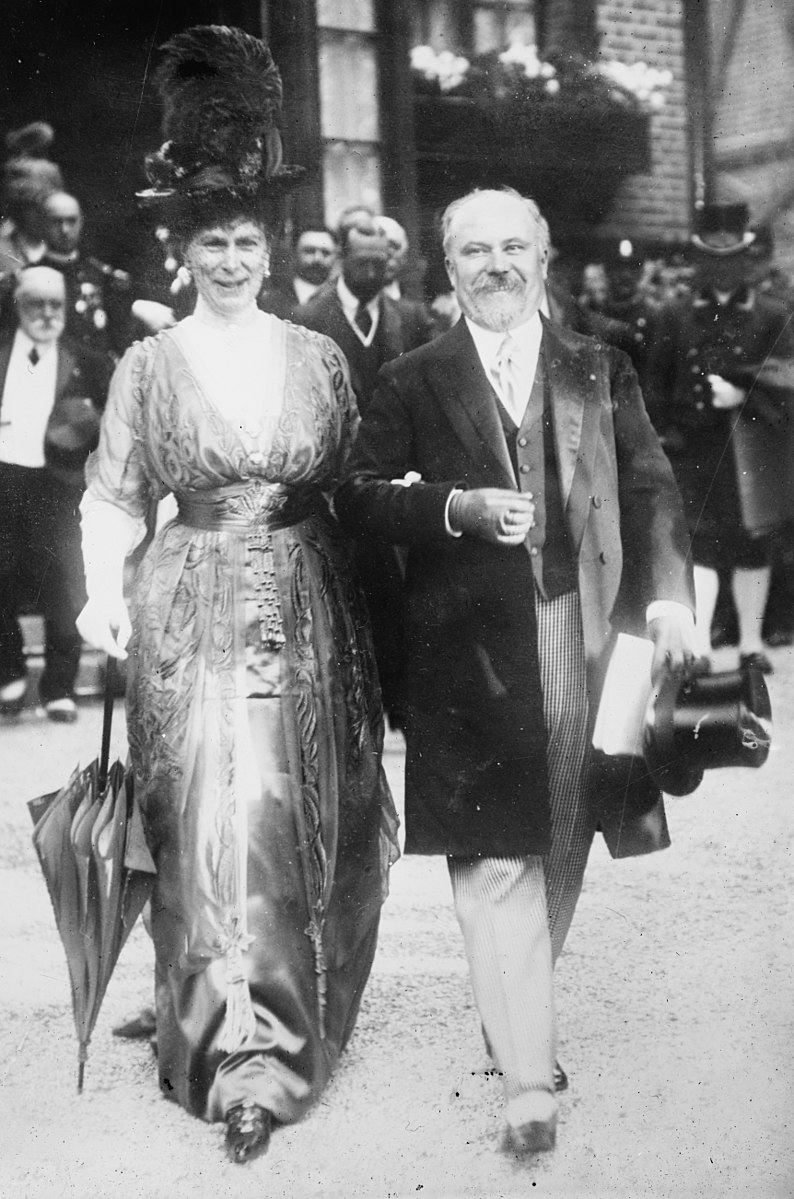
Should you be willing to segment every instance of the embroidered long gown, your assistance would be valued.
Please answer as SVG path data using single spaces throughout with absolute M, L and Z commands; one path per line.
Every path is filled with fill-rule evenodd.
M 335 484 L 358 420 L 343 358 L 330 340 L 262 314 L 241 337 L 223 336 L 192 318 L 129 349 L 116 370 L 98 449 L 89 464 L 85 512 L 120 511 L 140 529 L 152 499 L 174 492 L 180 514 L 161 529 L 147 551 L 134 585 L 127 696 L 130 749 L 147 838 L 158 872 L 153 905 L 159 1074 L 163 1093 L 206 1120 L 222 1120 L 231 1105 L 250 1098 L 285 1123 L 297 1119 L 317 1097 L 352 1031 L 373 958 L 389 863 L 397 856 L 396 819 L 381 763 L 382 717 L 366 618 L 347 565 L 347 551 L 323 497 Z

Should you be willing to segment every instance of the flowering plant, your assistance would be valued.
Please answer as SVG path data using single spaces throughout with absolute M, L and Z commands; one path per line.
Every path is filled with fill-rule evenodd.
M 516 42 L 502 52 L 494 51 L 468 59 L 448 51 L 437 52 L 425 44 L 411 49 L 411 65 L 416 83 L 420 90 L 507 102 L 543 101 L 555 97 L 585 106 L 607 108 L 616 106 L 640 112 L 656 110 L 664 104 L 665 91 L 672 81 L 672 72 L 657 70 L 642 62 L 629 65 L 615 60 L 602 60 L 592 63 L 568 56 L 555 61 L 542 61 L 536 46 Z

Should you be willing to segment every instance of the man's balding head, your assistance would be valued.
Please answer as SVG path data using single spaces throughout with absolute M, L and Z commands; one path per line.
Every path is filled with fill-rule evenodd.
M 387 216 L 378 216 L 377 225 L 387 238 L 389 255 L 386 275 L 388 283 L 398 278 L 405 265 L 408 253 L 409 245 L 406 231 L 396 220 Z
M 14 296 L 20 327 L 35 343 L 44 344 L 54 342 L 63 332 L 65 321 L 65 282 L 62 273 L 48 267 L 34 266 L 21 271 L 14 292 Z
M 346 230 L 342 248 L 342 271 L 345 283 L 353 294 L 364 304 L 375 298 L 385 282 L 388 259 L 388 244 L 385 234 L 379 230 L 374 220 L 361 220 Z
M 83 228 L 83 217 L 79 202 L 75 197 L 64 191 L 55 191 L 47 197 L 43 204 L 45 228 L 45 240 L 49 248 L 56 254 L 67 255 L 73 253 L 79 246 Z

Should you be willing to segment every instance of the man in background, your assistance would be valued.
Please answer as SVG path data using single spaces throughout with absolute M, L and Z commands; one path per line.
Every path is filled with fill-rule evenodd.
M 355 223 L 343 226 L 340 248 L 341 270 L 335 283 L 322 288 L 311 301 L 296 310 L 295 321 L 333 338 L 346 356 L 360 413 L 367 411 L 381 366 L 428 340 L 430 332 L 417 314 L 383 292 L 389 257 L 387 239 L 373 218 L 359 213 Z M 396 547 L 361 536 L 356 542 L 356 562 L 368 602 L 373 626 L 373 636 L 386 714 L 392 728 L 402 728 L 403 627 L 402 622 L 402 567 Z
M 14 302 L 19 327 L 0 343 L 0 625 L 0 711 L 10 715 L 22 709 L 27 689 L 26 665 L 19 616 L 25 600 L 34 599 L 44 618 L 45 640 L 44 671 L 39 684 L 40 697 L 50 720 L 70 722 L 77 718 L 73 689 L 79 665 L 81 640 L 74 623 L 85 602 L 78 508 L 84 485 L 83 470 L 86 457 L 97 441 L 100 415 L 106 399 L 111 367 L 107 359 L 61 337 L 65 326 L 66 289 L 63 276 L 49 267 L 33 266 L 21 272 L 15 283 Z
M 68 336 L 93 351 L 106 354 L 114 363 L 132 341 L 131 307 L 133 298 L 131 277 L 127 272 L 115 268 L 84 252 L 82 243 L 85 226 L 82 209 L 77 198 L 61 190 L 51 194 L 43 203 L 46 250 L 40 263 L 58 270 L 64 275 L 66 287 L 66 331 Z
M 299 231 L 295 238 L 292 259 L 293 272 L 291 278 L 281 286 L 275 285 L 264 292 L 259 302 L 259 307 L 283 319 L 292 319 L 296 308 L 308 302 L 329 279 L 336 264 L 337 250 L 334 236 L 328 228 L 311 225 Z
M 386 267 L 386 279 L 383 289 L 384 294 L 395 300 L 398 304 L 404 321 L 415 325 L 420 331 L 420 345 L 431 340 L 436 331 L 434 322 L 425 305 L 420 301 L 409 299 L 403 293 L 402 281 L 409 254 L 409 243 L 406 231 L 396 220 L 387 216 L 377 216 L 376 221 L 377 226 L 387 238 L 388 255 Z

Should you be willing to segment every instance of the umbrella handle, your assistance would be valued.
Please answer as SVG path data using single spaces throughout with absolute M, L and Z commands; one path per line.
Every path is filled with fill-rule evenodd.
M 107 784 L 109 766 L 110 746 L 116 676 L 115 660 L 112 656 L 108 655 L 106 664 L 102 735 L 97 784 L 99 792 L 103 792 Z

